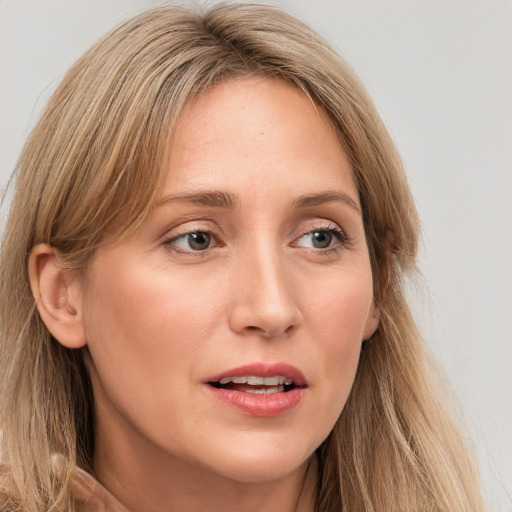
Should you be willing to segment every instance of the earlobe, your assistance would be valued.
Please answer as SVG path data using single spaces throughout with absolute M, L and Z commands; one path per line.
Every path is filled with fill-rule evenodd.
M 60 264 L 58 251 L 49 245 L 45 244 L 39 244 L 33 248 L 29 257 L 29 277 L 32 290 L 41 318 L 52 335 L 64 346 L 74 349 L 86 346 L 86 338 L 82 320 L 81 293 L 80 283 L 75 272 L 66 269 Z
M 380 321 L 381 311 L 373 299 L 371 307 L 365 326 L 363 336 L 363 340 L 367 340 L 371 338 L 377 329 Z

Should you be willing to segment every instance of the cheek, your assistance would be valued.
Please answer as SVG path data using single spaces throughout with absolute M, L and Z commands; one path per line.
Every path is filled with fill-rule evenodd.
M 169 430 L 176 431 L 182 428 L 183 415 L 175 412 L 188 410 L 196 398 L 192 384 L 196 380 L 197 362 L 206 359 L 219 318 L 219 305 L 207 291 L 215 286 L 205 283 L 201 287 L 171 272 L 162 272 L 161 268 L 141 268 L 136 265 L 122 265 L 118 262 L 116 266 L 104 265 L 91 278 L 84 310 L 84 316 L 89 348 L 96 377 L 93 381 L 97 407 L 105 411 L 102 416 L 122 425 L 130 425 L 150 438 L 167 439 Z M 192 410 L 186 420 L 187 425 L 202 421 L 201 417 Z
M 313 289 L 305 290 L 303 293 L 306 299 L 303 309 L 307 324 L 313 330 L 312 334 L 320 340 L 326 340 L 326 349 L 336 351 L 343 350 L 342 347 L 362 341 L 366 325 L 373 301 L 372 283 L 371 272 L 366 272 L 354 272 L 348 273 L 342 277 L 327 279 Z
M 84 306 L 84 322 L 88 339 L 89 350 L 102 382 L 112 395 L 120 399 L 127 393 L 150 396 L 154 389 L 167 389 L 172 382 L 177 386 L 183 386 L 193 370 L 193 362 L 207 350 L 218 314 L 218 304 L 213 300 L 205 300 L 206 289 L 179 279 L 176 275 L 133 265 L 122 265 L 118 261 L 116 265 L 104 265 L 92 275 Z
M 365 328 L 372 304 L 372 282 L 370 273 L 354 273 L 334 286 L 324 286 L 317 291 L 315 299 L 309 302 L 307 319 L 306 324 L 311 338 L 317 346 L 319 365 L 317 371 L 324 376 L 323 382 L 326 386 L 326 391 L 324 395 L 326 399 L 325 408 L 331 401 L 332 415 L 331 422 L 334 423 L 341 412 L 350 392 L 357 369 Z
M 102 265 L 112 270 L 106 273 L 103 267 L 93 275 L 84 308 L 84 319 L 91 343 L 95 343 L 96 339 L 109 340 L 107 345 L 122 343 L 126 348 L 139 346 L 140 338 L 144 338 L 144 343 L 140 348 L 146 351 L 152 347 L 173 347 L 177 348 L 173 333 L 180 339 L 187 332 L 196 332 L 199 340 L 208 328 L 209 321 L 214 318 L 217 309 L 215 301 L 205 301 L 205 288 L 182 280 L 172 272 L 164 272 L 142 266 L 120 264 L 115 267 Z

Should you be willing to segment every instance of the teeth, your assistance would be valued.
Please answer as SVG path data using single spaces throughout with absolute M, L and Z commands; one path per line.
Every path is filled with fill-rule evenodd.
M 219 382 L 222 386 L 231 382 L 235 384 L 247 384 L 255 386 L 273 386 L 292 385 L 294 380 L 281 376 L 275 376 L 268 377 L 252 376 L 248 376 L 230 377 L 222 378 Z
M 272 394 L 281 392 L 285 391 L 283 386 L 269 386 L 271 387 L 263 388 L 256 388 L 252 390 L 246 390 L 247 393 L 258 394 Z

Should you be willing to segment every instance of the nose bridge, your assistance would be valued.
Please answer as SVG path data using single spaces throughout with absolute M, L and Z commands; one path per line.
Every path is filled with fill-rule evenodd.
M 235 283 L 234 302 L 231 315 L 231 323 L 234 330 L 245 333 L 256 333 L 269 337 L 275 337 L 292 331 L 301 322 L 301 316 L 297 301 L 296 292 L 291 274 L 284 257 L 280 250 L 267 240 L 254 244 L 249 244 L 238 257 Z

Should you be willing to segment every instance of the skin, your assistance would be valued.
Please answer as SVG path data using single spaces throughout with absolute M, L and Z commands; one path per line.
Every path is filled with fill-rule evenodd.
M 313 453 L 331 431 L 344 406 L 354 380 L 362 341 L 372 335 L 378 324 L 378 312 L 373 302 L 372 278 L 358 194 L 346 156 L 325 115 L 303 93 L 282 81 L 265 78 L 245 78 L 221 83 L 188 105 L 179 119 L 162 200 L 139 231 L 125 241 L 100 248 L 80 278 L 58 267 L 58 254 L 49 246 L 38 246 L 31 255 L 30 276 L 42 318 L 57 339 L 70 348 L 86 347 L 97 409 L 95 472 L 99 480 L 131 511 L 313 511 L 317 466 Z M 300 369 L 308 382 L 299 405 L 273 418 L 252 417 L 214 398 L 204 380 L 229 369 L 255 362 L 283 362 Z M 235 204 L 200 204 L 196 197 L 207 190 L 231 195 Z M 191 233 L 208 233 L 210 244 L 191 247 Z M 316 196 L 315 200 L 296 205 L 306 196 Z

